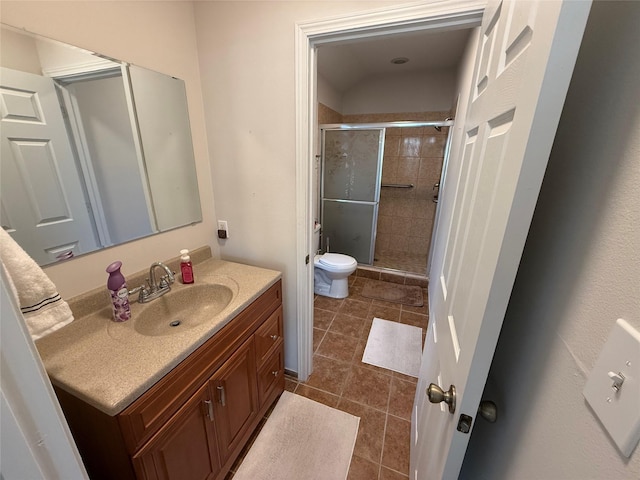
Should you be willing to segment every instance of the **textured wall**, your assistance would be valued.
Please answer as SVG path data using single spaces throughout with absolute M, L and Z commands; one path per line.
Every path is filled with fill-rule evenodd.
M 584 385 L 616 319 L 622 317 L 640 330 L 640 121 L 639 90 L 640 60 L 635 47 L 640 44 L 640 2 L 595 2 L 592 9 L 522 261 L 491 370 L 485 397 L 497 401 L 500 415 L 496 425 L 479 421 L 472 435 L 461 478 L 478 479 L 640 479 L 640 453 L 637 448 L 630 459 L 623 458 L 581 395 Z

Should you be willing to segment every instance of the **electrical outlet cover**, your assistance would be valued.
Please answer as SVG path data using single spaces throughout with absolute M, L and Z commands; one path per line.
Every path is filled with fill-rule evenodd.
M 623 319 L 618 319 L 608 338 L 592 371 L 589 375 L 583 393 L 585 398 L 613 440 L 624 455 L 629 457 L 640 440 L 640 333 Z

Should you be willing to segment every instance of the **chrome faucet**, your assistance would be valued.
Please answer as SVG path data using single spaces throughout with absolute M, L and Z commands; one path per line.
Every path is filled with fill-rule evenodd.
M 131 294 L 139 292 L 138 302 L 143 303 L 148 302 L 165 294 L 171 289 L 170 285 L 175 281 L 174 273 L 164 264 L 160 262 L 153 262 L 149 271 L 149 277 L 143 285 L 128 292 Z M 155 272 L 157 268 L 161 268 L 165 273 L 158 282 Z

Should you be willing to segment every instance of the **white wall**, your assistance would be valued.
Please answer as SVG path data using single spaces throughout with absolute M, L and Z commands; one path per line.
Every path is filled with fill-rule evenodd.
M 343 115 L 355 114 L 439 111 L 449 111 L 454 104 L 456 77 L 456 70 L 452 70 L 433 71 L 429 72 L 385 75 L 370 77 L 353 86 L 343 94 L 342 103 L 342 111 Z
M 640 448 L 627 460 L 618 451 L 582 396 L 584 385 L 616 319 L 622 317 L 640 330 L 640 119 L 639 89 L 640 59 L 635 48 L 640 44 L 640 2 L 596 2 L 592 9 L 522 261 L 491 370 L 485 397 L 498 402 L 499 418 L 493 426 L 479 419 L 473 434 L 460 478 L 481 479 L 640 479 Z
M 38 53 L 35 40 L 24 35 L 18 34 L 8 29 L 2 29 L 2 42 L 0 42 L 0 66 L 5 67 L 38 75 L 42 74 Z
M 335 111 L 342 113 L 342 94 L 329 83 L 322 75 L 318 74 L 317 79 L 317 99 L 319 103 L 321 103 Z
M 123 273 L 145 270 L 154 261 L 178 256 L 180 249 L 211 245 L 215 256 L 219 255 L 214 226 L 215 216 L 201 86 L 196 46 L 194 15 L 192 2 L 138 1 L 97 2 L 7 1 L 0 2 L 0 11 L 2 22 L 170 75 L 185 80 L 203 216 L 203 222 L 194 226 L 189 226 L 74 259 L 69 262 L 44 268 L 46 272 L 57 286 L 62 296 L 67 298 L 106 284 L 105 267 L 115 259 L 123 260 Z
M 296 252 L 296 203 L 294 26 L 296 22 L 325 18 L 343 13 L 367 10 L 391 4 L 395 2 L 345 2 L 341 1 L 277 2 L 195 2 L 195 14 L 212 172 L 218 218 L 229 221 L 230 238 L 221 242 L 221 258 L 273 268 L 283 272 L 285 339 L 285 368 L 297 371 Z

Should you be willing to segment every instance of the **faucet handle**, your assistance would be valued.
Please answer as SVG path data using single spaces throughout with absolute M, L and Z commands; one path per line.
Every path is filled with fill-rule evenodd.
M 147 278 L 143 284 L 128 291 L 128 294 L 131 295 L 138 293 L 139 293 L 138 302 L 143 303 L 146 298 L 150 294 L 150 290 L 148 287 L 148 280 Z
M 159 284 L 159 289 L 162 289 L 169 288 L 171 283 L 173 283 L 168 275 L 165 275 L 161 277 Z

